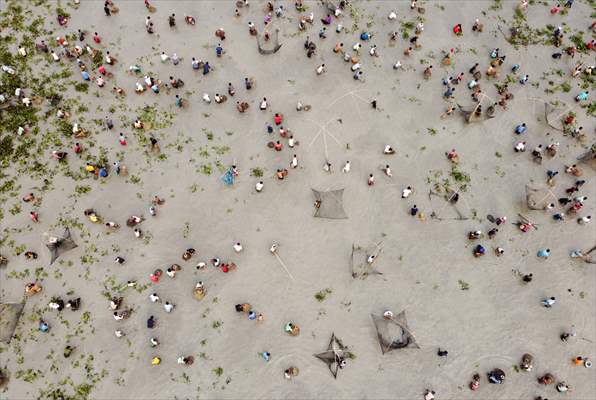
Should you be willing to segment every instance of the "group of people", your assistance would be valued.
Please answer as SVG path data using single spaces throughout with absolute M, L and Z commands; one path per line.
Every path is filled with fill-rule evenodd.
M 486 70 L 476 63 L 465 72 L 442 78 L 443 98 L 450 103 L 442 118 L 452 115 L 457 108 L 453 102 L 462 82 L 467 87 L 470 99 L 475 105 L 469 118 L 495 118 L 499 109 L 506 110 L 513 96 L 508 85 L 517 85 L 520 89 L 530 83 L 530 76 L 521 72 L 522 68 L 519 63 L 509 64 L 507 72 L 516 78 L 498 86 L 499 99 L 495 102 L 484 92 L 489 86 L 488 79 L 497 79 L 509 61 L 501 49 L 493 48 L 488 54 Z M 53 61 L 69 60 L 79 69 L 83 82 L 93 82 L 102 89 L 113 76 L 109 69 L 118 66 L 116 58 L 108 51 L 102 52 L 102 39 L 97 31 L 91 36 L 94 46 L 89 43 L 86 31 L 77 30 L 78 44 L 70 43 L 65 36 L 57 36 L 54 50 L 43 40 L 36 44 L 37 50 L 50 56 Z M 588 198 L 579 192 L 586 183 L 581 167 L 561 165 L 561 169 L 570 179 L 569 187 L 562 189 L 558 204 L 550 203 L 545 210 L 553 213 L 552 218 L 562 223 L 571 215 L 581 226 L 590 223 L 592 216 L 580 214 Z M 296 169 L 300 165 L 294 149 L 299 143 L 287 126 L 287 120 L 280 111 L 266 122 L 267 146 L 276 153 L 290 148 L 289 169 Z M 342 0 L 320 19 L 319 45 L 307 36 L 303 47 L 309 60 L 327 49 L 328 27 L 335 23 L 335 33 L 345 33 L 342 17 L 350 1 Z M 362 50 L 376 35 L 364 30 L 352 46 L 345 46 L 342 41 L 336 43 L 329 51 L 342 57 L 354 80 L 364 82 Z M 164 81 L 148 73 L 134 84 L 134 91 L 140 95 L 148 91 L 158 95 L 164 90 L 168 93 L 175 90 L 174 105 L 179 108 L 188 107 L 189 101 L 183 98 L 180 91 L 186 85 L 182 79 L 173 75 Z M 112 171 L 119 176 L 127 176 L 127 167 L 118 161 L 110 164 L 104 161 L 87 162 L 83 169 L 96 177 L 107 178 Z M 468 232 L 468 240 L 473 241 L 484 239 L 493 240 L 502 235 L 508 217 L 502 216 L 491 221 L 486 235 L 479 229 Z M 133 307 L 123 307 L 125 298 L 114 295 L 109 299 L 109 308 L 115 321 L 127 320 L 133 312 Z M 547 145 L 539 144 L 531 152 L 532 160 L 541 165 L 544 156 L 556 158 L 560 143 L 553 141 Z M 405 44 L 404 57 L 411 57 L 421 46 L 425 25 L 421 20 L 415 27 L 415 35 Z M 267 3 L 264 17 L 265 41 L 269 38 L 268 28 L 273 18 L 282 18 L 286 13 L 285 7 Z M 236 270 L 237 264 L 215 257 L 195 264 L 197 270 L 206 269 L 208 263 L 225 273 Z M 59 297 L 53 297 L 48 305 L 49 309 L 59 312 L 66 308 L 76 311 L 82 305 L 79 297 L 66 301 Z M 453 27 L 454 40 L 460 40 L 468 28 L 475 35 L 483 34 L 484 24 L 476 18 L 470 29 L 457 22 Z M 73 147 L 74 154 L 79 155 L 85 150 L 86 131 L 76 122 L 72 122 L 72 134 L 78 140 Z M 574 138 L 582 139 L 586 136 L 571 113 L 562 117 L 562 123 Z M 246 315 L 246 319 L 262 323 L 265 317 L 248 303 L 235 304 L 235 310 Z M 557 392 L 567 392 L 571 386 L 547 372 L 537 379 L 541 385 L 555 384 Z M 238 93 L 231 81 L 222 90 L 213 94 L 215 104 L 223 104 Z M 143 238 L 142 216 L 132 215 L 125 222 L 136 238 Z M 215 69 L 208 61 L 192 57 L 190 68 L 206 76 Z M 175 312 L 176 305 L 169 301 L 163 301 L 156 290 L 149 295 L 150 303 L 159 303 L 166 314 Z M 227 36 L 223 27 L 214 31 L 218 41 L 213 54 L 219 59 L 227 54 L 222 44 Z M 497 367 L 486 374 L 490 384 L 503 384 L 507 378 L 505 372 Z M 195 300 L 202 300 L 206 294 L 205 282 L 199 280 L 188 290 Z M 298 17 L 298 30 L 307 30 L 316 23 L 314 13 Z M 571 74 L 574 79 L 581 74 L 592 75 L 595 67 L 577 63 Z M 570 44 L 564 51 L 553 54 L 553 59 L 574 58 L 576 51 L 575 44 Z M 164 50 L 159 57 L 161 62 L 178 66 L 181 60 L 176 53 L 168 55 Z M 555 191 L 559 170 L 547 169 L 545 182 Z M 522 121 L 512 129 L 515 137 L 529 136 L 528 124 Z M 34 296 L 42 291 L 41 283 L 33 282 L 25 286 L 25 296 Z M 112 0 L 106 0 L 102 9 L 106 17 L 111 17 L 119 11 Z M 524 371 L 532 371 L 534 356 L 525 353 L 519 366 Z M 164 273 L 173 280 L 185 268 L 173 262 Z M 301 328 L 291 320 L 284 325 L 284 332 L 291 336 L 298 336 Z M 452 49 L 442 54 L 441 65 L 448 66 L 453 63 L 457 53 Z M 552 34 L 555 47 L 562 46 L 565 32 L 558 26 Z M 164 201 L 156 196 L 149 207 L 150 216 L 155 217 Z M 92 208 L 83 213 L 93 223 L 105 223 L 100 215 Z M 240 81 L 247 97 L 255 84 L 254 78 L 246 77 Z M 155 288 L 161 282 L 163 271 L 157 268 L 148 277 Z M 146 16 L 145 27 L 148 36 L 156 33 L 155 18 Z M 329 70 L 329 64 L 321 63 L 315 69 L 316 79 L 323 79 Z M 587 356 L 576 356 L 571 363 L 589 368 L 593 364 Z M 60 106 L 55 115 L 58 120 L 70 121 L 73 115 Z M 21 89 L 14 94 L 27 107 L 32 105 L 32 99 Z M 193 355 L 182 355 L 176 358 L 177 364 L 189 366 L 195 361 Z M 522 233 L 529 233 L 536 225 L 524 219 L 517 225 Z M 487 248 L 480 243 L 473 247 L 473 256 L 479 258 L 487 255 Z M 445 154 L 454 166 L 460 164 L 460 155 L 453 149 Z M 468 387 L 475 392 L 480 386 L 481 376 L 475 372 Z M 513 146 L 514 153 L 525 153 L 528 141 L 519 140 Z M 422 79 L 430 80 L 436 72 L 431 65 L 424 65 Z M 151 127 L 137 116 L 131 129 L 147 130 Z M 241 114 L 249 110 L 249 100 L 237 100 L 236 109 Z M 182 262 L 189 262 L 197 253 L 194 248 L 187 248 L 182 255 Z M 64 161 L 69 153 L 64 150 L 53 150 L 51 156 L 58 161 Z M 375 43 L 368 45 L 369 57 L 380 58 L 379 47 Z M 405 184 L 401 193 L 402 200 L 416 193 L 411 185 Z M 146 328 L 151 331 L 158 326 L 156 315 L 151 315 L 146 321 Z M 290 379 L 298 375 L 298 367 L 292 366 L 284 370 L 285 378 Z M 282 182 L 290 171 L 281 165 L 274 177 Z M 131 75 L 140 77 L 143 73 L 141 65 L 133 64 L 128 69 Z M 574 96 L 575 102 L 587 102 L 590 92 L 585 90 Z M 156 335 L 150 335 L 149 344 L 154 353 L 161 343 Z M 551 254 L 551 248 L 537 250 L 536 256 L 546 261 Z M 546 308 L 554 307 L 557 299 L 551 295 L 540 302 Z M 166 16 L 169 28 L 177 29 L 176 13 Z M 159 155 L 160 149 L 157 139 L 151 135 L 150 150 Z M 414 203 L 409 209 L 409 214 L 424 219 L 424 215 Z M 264 112 L 270 109 L 270 102 L 264 96 L 257 107 Z M 39 319 L 39 331 L 48 332 L 52 328 L 46 320 Z M 121 131 L 116 138 L 121 146 L 128 146 L 127 135 Z M 394 172 L 388 162 L 380 169 L 390 179 Z M 117 96 L 126 96 L 125 88 L 113 85 L 112 90 Z M 387 143 L 382 152 L 385 157 L 395 154 L 394 148 Z M 120 223 L 106 220 L 105 227 L 109 230 L 119 229 Z M 116 125 L 109 116 L 103 122 L 110 133 Z M 494 254 L 498 258 L 505 253 L 505 247 L 493 246 Z M 186 25 L 195 26 L 195 16 L 184 15 Z M 38 254 L 30 250 L 23 254 L 29 260 L 37 260 Z M 436 393 L 430 388 L 423 393 L 426 400 L 432 400 Z M 250 21 L 248 35 L 258 35 L 258 28 Z M 157 366 L 163 362 L 159 354 L 151 357 L 151 364 Z M 238 241 L 231 247 L 236 254 L 243 252 L 242 244 Z M 296 0 L 295 7 L 300 13 L 307 9 L 301 0 Z M 373 186 L 376 182 L 374 173 L 368 173 L 367 186 Z M 393 44 L 402 36 L 397 31 L 391 33 L 389 39 Z M 58 15 L 59 26 L 66 27 L 68 23 L 66 16 Z M 25 203 L 35 202 L 35 194 L 31 193 L 22 198 Z M 39 211 L 31 210 L 30 217 L 33 222 L 39 222 Z M 76 348 L 68 344 L 63 351 L 68 358 Z M 264 179 L 254 184 L 257 192 L 264 191 Z M 527 284 L 532 281 L 533 273 L 523 274 L 522 281 Z M 121 327 L 113 332 L 118 339 L 127 335 Z M 201 98 L 208 105 L 212 102 L 210 93 L 204 93 Z M 341 170 L 349 174 L 352 165 L 348 159 Z M 331 161 L 325 159 L 324 171 L 332 173 Z M 259 353 L 266 362 L 272 358 L 270 351 Z M 559 337 L 565 342 L 575 334 L 565 332 Z M 113 260 L 120 266 L 127 261 L 120 255 Z M 4 73 L 14 74 L 15 70 L 9 66 L 2 66 Z M 392 62 L 393 69 L 403 69 L 402 61 Z M 410 8 L 415 12 L 423 12 L 413 0 Z M 518 8 L 524 13 L 529 3 L 523 0 Z M 396 11 L 391 11 L 387 17 L 391 22 L 397 18 Z M 157 11 L 147 0 L 143 0 L 148 11 Z M 584 44 L 587 49 L 594 49 L 594 39 Z M 240 0 L 237 7 L 248 7 L 248 0 Z M 554 15 L 561 11 L 558 4 L 549 11 Z M 17 52 L 23 57 L 27 56 L 26 50 L 22 47 Z M 563 7 L 571 8 L 574 0 L 567 0 Z M 233 176 L 239 175 L 235 164 L 231 169 Z M 127 281 L 127 287 L 136 287 L 136 281 Z M 378 107 L 376 98 L 370 104 L 375 111 Z M 373 264 L 375 255 L 368 257 L 368 264 Z M 303 105 L 298 102 L 297 111 L 303 111 Z M 26 134 L 26 128 L 22 127 L 18 134 Z M 234 15 L 239 16 L 241 12 L 236 7 Z M 484 103 L 488 98 L 491 102 L 486 108 Z

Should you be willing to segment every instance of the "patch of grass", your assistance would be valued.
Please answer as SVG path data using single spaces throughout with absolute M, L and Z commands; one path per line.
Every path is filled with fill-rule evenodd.
M 80 83 L 76 83 L 74 86 L 75 91 L 79 92 L 88 93 L 89 85 L 87 82 L 78 82 Z
M 260 167 L 256 167 L 251 169 L 251 176 L 256 177 L 261 177 L 265 174 L 264 173 L 263 169 L 259 168 Z
M 199 169 L 201 173 L 202 173 L 206 175 L 210 175 L 212 172 L 212 168 L 211 164 L 202 164 Z
M 564 82 L 560 84 L 560 86 L 561 90 L 566 93 L 570 92 L 572 88 L 570 84 L 568 82 Z
M 87 185 L 76 185 L 75 189 L 75 193 L 78 195 L 83 195 L 88 193 L 91 191 L 91 187 Z
M 230 151 L 230 147 L 228 146 L 215 146 L 211 148 L 219 155 L 223 155 Z
M 460 290 L 469 290 L 470 288 L 470 284 L 462 280 L 458 280 L 458 284 L 460 285 Z
M 322 302 L 326 299 L 327 296 L 332 293 L 332 289 L 328 288 L 326 288 L 316 293 L 314 296 L 317 301 Z
M 502 9 L 503 8 L 502 4 L 502 0 L 494 0 L 494 2 L 489 8 L 489 10 L 493 11 L 497 11 Z
M 470 176 L 466 173 L 460 170 L 459 170 L 457 166 L 452 166 L 452 169 L 450 173 L 451 177 L 458 183 L 460 184 L 460 190 L 462 191 L 466 191 L 467 189 L 467 184 L 469 184 L 471 180 Z
M 224 371 L 222 367 L 217 367 L 212 370 L 215 375 L 219 377 L 222 376 Z

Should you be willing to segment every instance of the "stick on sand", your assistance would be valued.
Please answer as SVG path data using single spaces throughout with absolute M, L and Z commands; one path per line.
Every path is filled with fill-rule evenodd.
M 292 274 L 291 274 L 286 266 L 277 253 L 277 252 L 274 253 L 274 255 L 277 259 L 286 272 L 293 281 L 295 281 L 295 279 Z

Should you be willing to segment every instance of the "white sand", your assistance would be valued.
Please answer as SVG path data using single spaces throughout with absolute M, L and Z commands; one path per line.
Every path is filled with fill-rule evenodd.
M 0 366 L 9 370 L 12 378 L 1 398 L 35 398 L 52 383 L 72 395 L 70 376 L 74 385 L 90 381 L 82 365 L 93 354 L 93 373 L 108 372 L 93 388 L 89 398 L 421 398 L 425 388 L 435 389 L 437 399 L 475 398 L 506 399 L 558 398 L 554 388 L 538 385 L 536 378 L 547 371 L 574 387 L 566 398 L 594 399 L 594 370 L 573 366 L 569 359 L 578 355 L 595 357 L 594 267 L 568 258 L 570 249 L 591 247 L 596 239 L 593 225 L 553 222 L 550 212 L 528 211 L 524 204 L 524 185 L 529 182 L 544 183 L 546 168 L 560 171 L 554 191 L 560 198 L 575 179 L 563 171 L 586 147 L 539 122 L 544 100 L 558 99 L 571 105 L 590 142 L 594 139 L 594 121 L 573 100 L 581 82 L 568 77 L 576 59 L 593 64 L 593 54 L 553 61 L 554 46 L 511 47 L 496 29 L 498 16 L 511 21 L 516 2 L 505 2 L 501 11 L 486 11 L 494 2 L 474 1 L 425 2 L 425 30 L 421 37 L 422 48 L 407 59 L 403 38 L 390 47 L 387 34 L 401 25 L 385 18 L 393 8 L 401 21 L 416 19 L 407 2 L 355 2 L 362 30 L 370 19 L 374 38 L 365 44 L 361 57 L 366 83 L 354 81 L 348 65 L 331 49 L 340 40 L 350 49 L 360 32 L 336 34 L 331 26 L 326 40 L 317 39 L 323 8 L 315 1 L 307 3 L 317 22 L 298 36 L 293 2 L 283 2 L 289 18 L 274 19 L 284 47 L 274 56 L 260 56 L 246 25 L 250 19 L 261 29 L 264 3 L 255 1 L 235 19 L 233 2 L 156 1 L 156 35 L 149 37 L 144 28 L 145 9 L 140 1 L 117 1 L 121 13 L 105 18 L 100 1 L 83 0 L 65 31 L 97 30 L 119 63 L 108 69 L 128 92 L 121 109 L 108 87 L 80 95 L 89 108 L 84 126 L 99 132 L 81 143 L 93 154 L 103 145 L 111 163 L 120 151 L 131 175 L 141 177 L 141 184 L 113 175 L 107 179 L 79 182 L 57 175 L 40 208 L 41 224 L 30 223 L 27 203 L 17 216 L 5 211 L 2 227 L 11 229 L 10 239 L 42 254 L 40 262 L 28 262 L 7 246 L 1 250 L 11 258 L 8 267 L 0 271 L 1 301 L 18 301 L 29 278 L 7 280 L 7 274 L 46 265 L 49 258 L 39 239 L 61 216 L 80 220 L 84 227 L 72 231 L 80 247 L 62 258 L 75 264 L 48 267 L 43 292 L 27 301 L 25 317 L 40 311 L 52 327 L 50 335 L 37 332 L 37 318 L 23 318 L 17 330 L 24 339 L 0 347 Z M 467 70 L 478 60 L 484 73 L 494 46 L 507 55 L 502 78 L 516 62 L 540 87 L 509 85 L 516 98 L 492 120 L 465 126 L 459 114 L 443 121 L 438 116 L 447 108 L 440 79 L 465 71 L 466 77 L 455 93 L 458 103 L 470 105 Z M 458 205 L 468 217 L 475 209 L 478 219 L 421 222 L 407 212 L 414 203 L 428 216 L 433 210 L 446 219 L 457 216 L 452 207 L 436 196 L 429 200 L 427 178 L 440 169 L 445 179 L 451 167 L 443 152 L 456 148 L 462 160 L 459 168 L 472 178 Z M 370 314 L 387 310 L 407 310 L 409 323 L 422 349 L 381 354 Z M 167 277 L 141 293 L 125 290 L 125 306 L 135 309 L 132 318 L 114 322 L 102 292 L 109 276 L 119 284 L 133 278 L 144 285 L 154 268 L 164 268 L 178 262 L 184 268 L 173 281 Z M 137 108 L 153 103 L 174 114 L 172 126 L 156 132 L 166 161 L 145 155 L 129 125 Z M 490 252 L 475 260 L 466 232 L 491 229 L 485 215 L 506 216 L 514 223 L 521 212 L 539 224 L 539 230 L 524 234 L 508 222 L 493 240 L 481 240 Z M 565 23 L 573 30 L 588 30 L 591 9 L 578 0 L 567 16 L 550 16 L 549 5 L 532 5 L 526 16 L 533 27 Z M 376 263 L 383 275 L 353 281 L 348 267 L 352 243 L 368 245 L 382 240 L 383 250 Z M 343 188 L 347 220 L 314 219 L 311 189 Z M 125 71 L 136 62 L 166 82 L 171 74 L 187 82 L 181 91 L 133 94 L 135 78 Z M 334 380 L 324 364 L 311 355 L 325 349 L 332 331 L 358 356 Z M 267 147 L 266 123 L 272 123 L 273 112 L 281 112 L 300 146 L 277 153 Z M 46 306 L 52 296 L 65 296 L 70 288 L 83 299 L 81 311 L 60 313 L 68 327 Z M 218 161 L 238 165 L 241 174 L 232 188 L 221 184 L 216 166 L 209 177 L 198 170 L 201 164 Z M 573 90 L 546 95 L 542 72 L 561 68 Z M 238 269 L 226 275 L 214 268 L 196 272 L 194 263 L 217 256 L 238 263 Z M 560 154 L 538 166 L 529 154 L 535 145 L 560 141 Z M 594 172 L 585 166 L 581 194 L 590 198 L 580 215 L 594 213 Z M 112 235 L 82 216 L 85 208 L 93 208 L 104 218 L 124 225 Z M 144 214 L 143 231 L 152 235 L 148 244 L 134 238 L 124 219 L 133 214 Z M 227 82 L 233 82 L 238 94 L 223 105 L 202 103 L 202 94 L 226 93 Z M 266 317 L 261 326 L 234 311 L 234 303 L 248 302 Z M 527 153 L 513 153 L 515 124 L 527 122 Z M 116 107 L 114 131 L 96 130 L 90 119 L 104 117 L 113 103 Z M 61 353 L 85 311 L 92 321 L 68 341 L 78 349 L 68 361 Z M 206 77 L 189 67 L 191 57 L 209 60 L 215 69 Z M 524 352 L 535 355 L 535 369 L 529 373 L 513 371 Z M 273 177 L 276 168 L 287 168 L 294 152 L 301 163 L 283 182 Z M 504 385 L 489 385 L 484 374 L 497 366 L 508 374 Z M 171 315 L 147 299 L 153 291 L 178 306 Z M 220 42 L 212 33 L 221 25 L 226 29 L 225 56 L 216 60 L 214 47 Z M 265 191 L 256 194 L 250 169 L 264 168 Z M 268 250 L 273 240 L 280 243 L 279 255 L 296 281 L 291 280 Z M 167 200 L 154 219 L 147 213 L 151 197 L 158 194 Z M 440 66 L 440 50 L 459 48 L 451 68 Z M 16 377 L 18 370 L 39 369 L 43 375 L 30 384 Z M 307 33 L 317 44 L 317 56 L 307 60 L 302 46 Z M 197 280 L 204 280 L 208 294 L 200 303 L 190 296 Z M 300 324 L 302 334 L 290 338 L 282 329 L 288 320 Z M 475 371 L 482 375 L 482 387 L 474 394 L 466 387 Z M 159 62 L 161 51 L 184 58 L 179 66 Z M 421 58 L 431 62 L 435 70 L 430 81 L 423 81 Z M 195 365 L 185 368 L 175 364 L 178 355 L 195 355 Z M 283 370 L 294 364 L 301 372 L 292 382 L 283 379 Z M 533 283 L 524 286 L 512 270 L 535 274 Z M 174 105 L 174 92 L 189 100 L 191 106 L 180 111 Z M 579 335 L 566 344 L 559 341 L 559 333 L 573 328 Z M 247 100 L 252 106 L 243 116 L 235 111 L 235 100 Z M 469 29 L 477 16 L 485 23 L 484 32 L 476 36 Z M 192 245 L 199 253 L 189 262 L 182 262 L 181 253 Z M 539 300 L 553 295 L 559 300 L 551 310 L 542 308 Z M 256 88 L 247 93 L 241 82 L 246 75 L 256 78 Z M 91 186 L 91 193 L 71 198 L 76 184 Z M 450 30 L 457 21 L 464 24 L 465 35 L 457 39 Z M 540 261 L 535 253 L 546 246 L 552 249 L 550 260 Z M 159 325 L 152 332 L 144 326 L 149 315 L 156 315 Z M 127 132 L 129 144 L 125 149 L 116 142 L 118 131 Z M 20 197 L 37 184 L 23 176 Z M 416 191 L 408 200 L 401 200 L 401 190 L 410 184 Z M 326 150 L 334 170 L 330 175 L 322 171 Z M 321 303 L 313 295 L 327 287 L 333 292 Z M 484 92 L 497 99 L 494 86 L 482 78 Z M 297 100 L 313 106 L 310 112 L 295 112 Z M 71 153 L 68 165 L 76 170 L 85 164 Z M 396 156 L 381 155 L 387 142 L 397 148 Z M 166 16 L 175 11 L 178 27 L 169 29 Z M 386 178 L 378 167 L 390 163 L 394 177 Z M 182 21 L 184 13 L 198 17 L 193 28 Z M 83 266 L 80 257 L 91 253 L 98 262 Z M 261 113 L 257 106 L 265 95 L 271 108 Z M 378 45 L 379 59 L 367 55 L 370 44 Z M 353 164 L 349 175 L 339 172 L 346 159 Z M 212 146 L 230 146 L 230 151 L 218 156 Z M 314 69 L 323 62 L 329 71 L 318 77 Z M 235 255 L 231 246 L 240 240 L 245 251 Z M 162 341 L 156 350 L 148 345 L 151 335 Z M 498 259 L 491 250 L 501 245 L 506 254 Z M 273 359 L 267 363 L 256 353 L 270 351 Z M 128 336 L 118 341 L 112 332 L 121 328 Z M 436 357 L 437 347 L 449 350 L 448 358 Z M 377 184 L 368 188 L 366 178 L 373 171 Z M 150 367 L 154 354 L 162 357 L 161 366 Z M 123 266 L 112 263 L 117 254 L 127 258 Z M 404 72 L 391 69 L 398 59 L 404 64 Z M 341 23 L 350 28 L 354 19 L 346 14 Z M 374 111 L 367 102 L 377 98 L 380 110 Z M 459 280 L 469 283 L 470 289 L 461 291 Z M 22 349 L 23 363 L 18 363 L 17 347 Z M 208 159 L 198 152 L 207 145 Z M 81 80 L 73 63 L 74 80 Z M 224 368 L 220 378 L 212 370 Z M 18 198 L 6 203 L 6 211 Z

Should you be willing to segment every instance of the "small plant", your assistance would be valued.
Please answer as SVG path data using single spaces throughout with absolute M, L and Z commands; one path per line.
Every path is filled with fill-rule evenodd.
M 265 174 L 264 173 L 263 169 L 259 168 L 260 167 L 256 167 L 251 169 L 251 176 L 256 177 L 261 177 Z
M 470 288 L 470 284 L 462 280 L 458 280 L 459 285 L 461 290 L 469 290 Z
M 200 172 L 201 172 L 206 175 L 210 175 L 212 172 L 212 166 L 209 164 L 202 164 L 200 168 Z
M 317 301 L 322 302 L 326 299 L 327 295 L 331 294 L 333 289 L 327 288 L 324 289 L 316 293 L 314 296 Z
M 215 375 L 219 377 L 222 376 L 224 371 L 222 367 L 217 367 L 212 370 L 215 374 Z
M 84 82 L 79 82 L 81 83 L 76 83 L 74 86 L 75 91 L 79 92 L 88 93 L 89 86 L 88 83 Z

